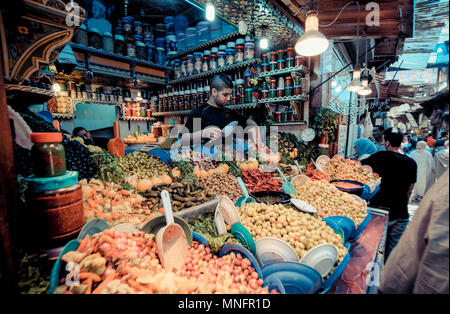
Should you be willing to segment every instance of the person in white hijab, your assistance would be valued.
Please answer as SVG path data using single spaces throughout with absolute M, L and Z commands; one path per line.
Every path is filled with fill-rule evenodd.
M 449 141 L 447 140 L 444 144 L 444 148 L 443 148 L 436 153 L 434 159 L 434 170 L 435 180 L 438 180 L 441 175 L 449 168 Z
M 433 174 L 433 170 L 434 162 L 432 154 L 427 150 L 427 143 L 424 141 L 419 141 L 416 146 L 416 150 L 410 153 L 408 156 L 414 159 L 417 165 L 417 181 L 414 188 L 413 194 L 413 199 L 421 200 L 425 194 L 432 180 Z

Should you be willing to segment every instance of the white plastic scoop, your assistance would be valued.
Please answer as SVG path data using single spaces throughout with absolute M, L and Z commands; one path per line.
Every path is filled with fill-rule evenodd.
M 165 215 L 167 225 L 159 230 L 156 236 L 156 240 L 158 255 L 162 265 L 168 270 L 181 269 L 185 262 L 188 252 L 188 244 L 184 230 L 180 225 L 174 223 L 173 213 L 172 210 L 169 194 L 165 189 L 161 193 Z

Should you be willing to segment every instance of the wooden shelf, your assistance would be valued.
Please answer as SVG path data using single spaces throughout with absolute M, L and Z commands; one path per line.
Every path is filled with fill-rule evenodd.
M 195 52 L 202 52 L 207 48 L 212 47 L 217 45 L 228 41 L 233 40 L 241 36 L 241 37 L 245 37 L 245 35 L 242 35 L 238 32 L 234 32 L 223 36 L 207 42 L 197 46 L 178 53 L 174 55 L 169 57 L 168 60 L 174 60 Z
M 267 72 L 263 72 L 257 77 L 261 78 L 264 77 L 280 75 L 295 72 L 300 72 L 305 73 L 305 74 L 309 72 L 308 68 L 304 66 L 297 66 L 299 67 L 284 68 L 286 69 L 271 71 Z
M 185 82 L 196 80 L 207 77 L 217 74 L 226 72 L 249 66 L 256 63 L 260 63 L 260 59 L 253 59 L 249 60 L 233 64 L 233 65 L 223 67 L 213 70 L 198 74 L 173 80 L 168 82 L 168 84 L 173 85 Z

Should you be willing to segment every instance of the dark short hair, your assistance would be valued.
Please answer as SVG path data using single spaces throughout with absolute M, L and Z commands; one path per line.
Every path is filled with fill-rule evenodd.
M 389 141 L 392 147 L 400 147 L 403 140 L 403 135 L 401 131 L 396 128 L 389 128 L 384 131 L 384 137 L 385 141 Z
M 379 125 L 378 125 L 373 126 L 377 128 L 382 132 L 385 130 L 384 127 L 385 126 Z
M 78 127 L 74 128 L 72 135 L 74 137 L 76 137 L 78 134 L 79 133 L 82 131 L 86 131 L 87 133 L 87 130 L 83 127 Z
M 211 81 L 211 88 L 214 88 L 219 92 L 225 89 L 234 87 L 233 82 L 227 75 L 223 74 L 218 74 L 213 77 Z
M 442 133 L 441 131 L 441 137 L 444 137 L 448 135 L 448 132 L 447 131 L 443 131 Z

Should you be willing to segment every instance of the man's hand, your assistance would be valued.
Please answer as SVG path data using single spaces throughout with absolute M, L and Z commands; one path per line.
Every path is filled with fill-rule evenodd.
M 221 137 L 223 132 L 218 127 L 212 126 L 213 127 L 208 127 L 203 130 L 202 133 L 202 138 L 207 138 L 213 140 L 213 141 Z

